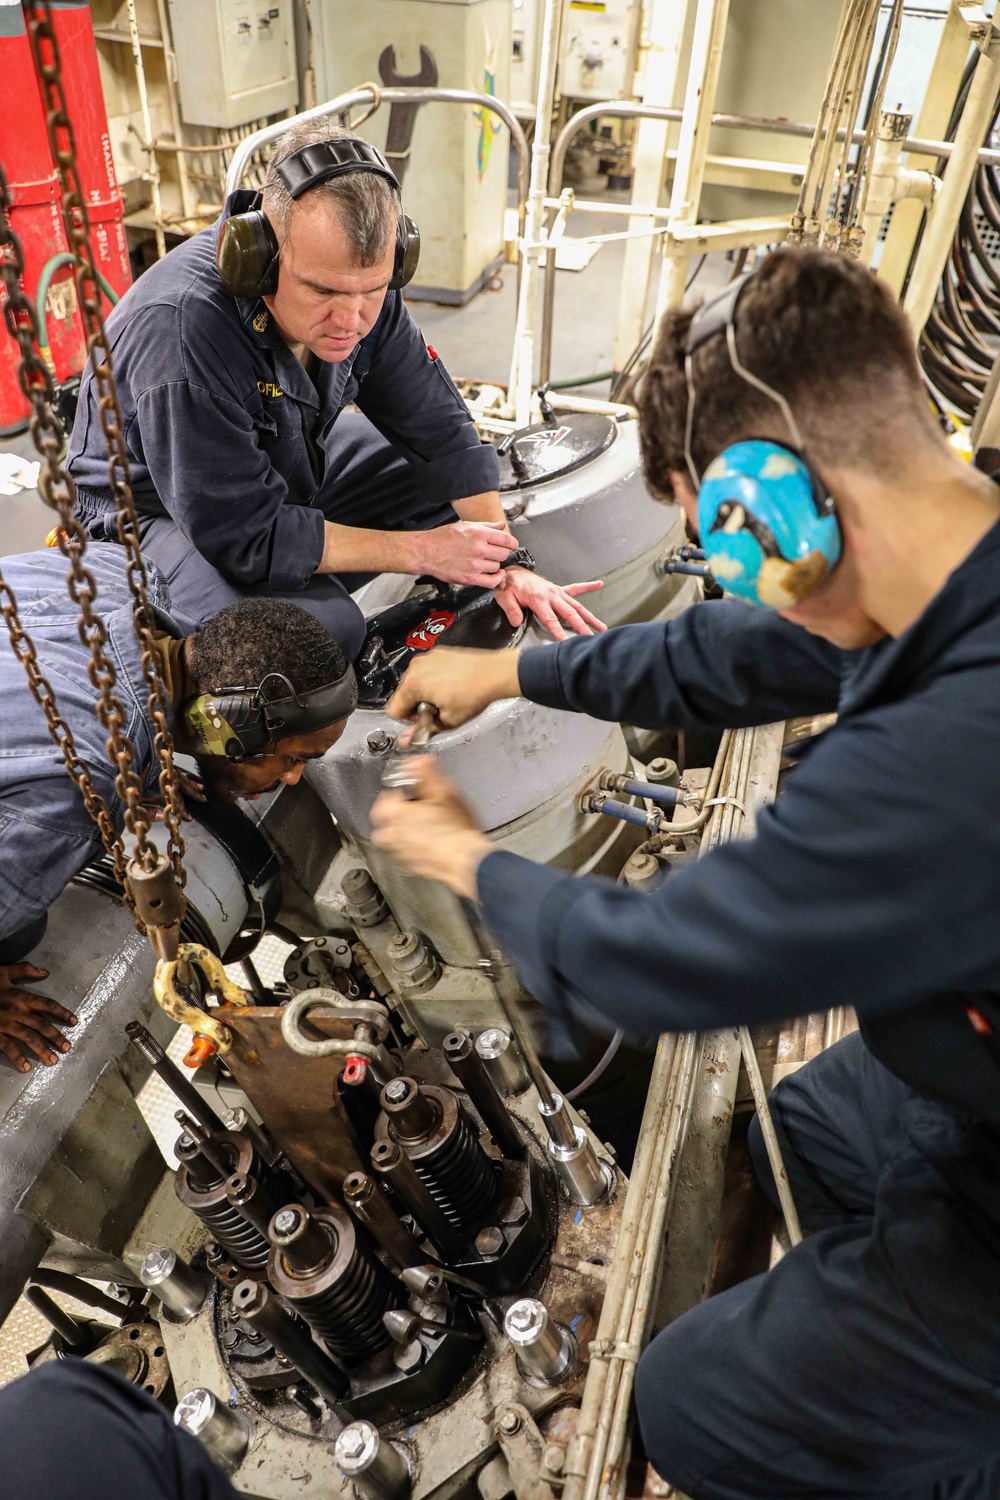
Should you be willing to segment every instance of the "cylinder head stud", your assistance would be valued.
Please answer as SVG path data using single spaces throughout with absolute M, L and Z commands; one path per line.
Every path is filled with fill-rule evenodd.
M 577 1358 L 575 1341 L 569 1332 L 550 1319 L 545 1305 L 535 1298 L 521 1298 L 508 1308 L 504 1321 L 504 1332 L 515 1349 L 519 1366 L 528 1380 L 535 1385 L 551 1386 L 562 1382 L 575 1368 Z
M 604 1201 L 609 1196 L 614 1184 L 614 1170 L 599 1158 L 584 1127 L 575 1126 L 573 1145 L 565 1146 L 553 1139 L 548 1142 L 549 1155 L 570 1201 L 584 1207 L 592 1207 Z
M 527 1087 L 529 1080 L 523 1062 L 509 1033 L 501 1028 L 493 1027 L 482 1031 L 475 1040 L 475 1049 L 499 1093 L 505 1096 L 519 1095 Z
M 200 1439 L 210 1456 L 223 1467 L 229 1470 L 234 1469 L 246 1455 L 254 1435 L 254 1423 L 247 1412 L 229 1407 L 208 1388 L 195 1388 L 184 1395 L 175 1407 L 174 1424 Z
M 212 1277 L 203 1271 L 196 1271 L 171 1249 L 158 1246 L 148 1252 L 141 1265 L 139 1275 L 143 1285 L 153 1291 L 158 1298 L 165 1313 L 173 1320 L 184 1323 L 190 1322 L 204 1307 L 212 1292 Z
M 456 1094 L 450 1089 L 430 1084 L 419 1084 L 404 1076 L 392 1080 L 381 1092 L 382 1113 L 376 1124 L 376 1143 L 371 1160 L 378 1170 L 386 1170 L 378 1153 L 387 1140 L 399 1146 L 445 1219 L 462 1235 L 474 1233 L 493 1208 L 499 1193 L 499 1183 L 491 1162 L 462 1111 Z M 424 1224 L 433 1239 L 442 1247 L 437 1235 Z
M 395 1445 L 382 1437 L 372 1423 L 359 1419 L 345 1427 L 337 1437 L 334 1449 L 335 1459 L 343 1474 L 367 1500 L 403 1500 L 411 1488 L 409 1469 L 402 1453 Z

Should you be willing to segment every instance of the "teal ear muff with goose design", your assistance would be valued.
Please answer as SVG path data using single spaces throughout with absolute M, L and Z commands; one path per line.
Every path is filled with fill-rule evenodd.
M 280 246 L 274 230 L 261 207 L 226 218 L 220 230 L 215 256 L 222 282 L 235 297 L 255 298 L 274 294 L 277 289 Z M 282 160 L 275 169 L 293 201 L 321 183 L 351 173 L 366 173 L 382 177 L 392 185 L 399 202 L 401 192 L 399 183 L 380 150 L 361 139 L 346 138 L 306 145 Z M 420 234 L 416 224 L 399 205 L 393 267 L 389 290 L 400 290 L 412 280 L 419 260 Z
M 755 604 L 777 609 L 790 609 L 809 597 L 830 574 L 841 557 L 842 541 L 834 500 L 809 461 L 795 417 L 786 399 L 741 364 L 735 343 L 735 314 L 741 296 L 751 277 L 746 277 L 696 313 L 688 334 L 685 355 L 687 394 L 685 458 L 697 491 L 699 536 L 711 573 L 726 592 Z M 691 453 L 695 401 L 692 356 L 703 343 L 720 332 L 725 334 L 730 361 L 735 373 L 773 400 L 783 414 L 793 440 L 789 445 L 766 439 L 748 439 L 727 446 L 699 477 Z

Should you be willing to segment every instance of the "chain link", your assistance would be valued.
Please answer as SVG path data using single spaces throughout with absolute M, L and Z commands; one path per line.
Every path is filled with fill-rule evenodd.
M 159 763 L 159 784 L 169 838 L 169 853 L 178 885 L 184 886 L 182 819 L 183 807 L 175 766 L 164 693 L 153 636 L 157 624 L 149 600 L 118 396 L 100 302 L 100 292 L 90 238 L 89 218 L 76 163 L 76 143 L 68 112 L 49 0 L 23 0 L 30 42 L 45 104 L 48 136 L 62 191 L 62 214 L 68 241 L 76 257 L 75 278 L 98 397 L 98 409 L 107 448 L 109 483 L 116 505 L 118 535 L 127 555 L 127 577 L 134 601 L 135 628 L 142 647 L 142 668 L 147 690 L 149 712 L 154 728 L 153 749 Z M 126 820 L 137 841 L 137 858 L 147 871 L 155 863 L 156 851 L 148 841 L 148 817 L 130 788 Z M 122 757 L 124 745 L 120 722 L 108 717 L 109 747 L 126 785 Z M 61 452 L 56 469 L 59 486 L 64 485 L 70 512 L 75 494 L 72 480 L 61 464 Z M 102 693 L 99 717 L 105 707 L 94 635 L 89 638 L 94 654 L 93 679 Z M 82 530 L 74 520 L 72 529 L 67 526 L 67 556 Z M 45 459 L 52 464 L 52 438 L 46 435 Z M 56 506 L 63 515 L 62 491 L 55 491 Z
M 6 177 L 0 165 L 0 265 L 6 294 L 4 316 L 22 352 L 18 371 L 21 388 L 32 407 L 31 434 L 43 461 L 39 484 L 45 499 L 60 514 L 59 546 L 70 565 L 69 592 L 81 612 L 78 628 L 81 641 L 90 652 L 89 677 L 100 697 L 98 718 L 109 735 L 109 756 L 117 767 L 116 790 L 128 809 L 131 790 L 147 831 L 149 823 L 137 797 L 141 790 L 131 766 L 132 746 L 120 732 L 125 715 L 114 691 L 115 673 L 103 650 L 106 639 L 103 623 L 92 607 L 97 585 L 83 563 L 87 537 L 72 513 L 73 485 L 62 466 L 63 433 L 52 407 L 53 385 L 48 371 L 37 353 L 37 320 L 34 306 L 23 288 L 24 258 L 19 240 L 11 226 L 12 201 Z M 107 807 L 77 751 L 72 732 L 58 710 L 52 689 L 40 670 L 33 645 L 20 622 L 14 593 L 0 576 L 0 604 L 15 656 L 24 664 L 32 694 L 43 709 L 50 734 L 100 833 L 131 907 L 122 842 Z

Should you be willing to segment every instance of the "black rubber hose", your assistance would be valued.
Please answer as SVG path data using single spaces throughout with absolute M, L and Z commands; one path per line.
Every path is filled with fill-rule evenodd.
M 120 1321 L 127 1310 L 126 1304 L 117 1301 L 82 1279 L 71 1274 L 39 1267 L 30 1278 L 31 1283 L 69 1296 L 85 1305 L 108 1314 Z

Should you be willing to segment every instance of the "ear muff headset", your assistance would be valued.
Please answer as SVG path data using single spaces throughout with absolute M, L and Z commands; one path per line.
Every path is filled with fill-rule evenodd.
M 269 673 L 257 688 L 233 687 L 202 695 L 183 705 L 182 716 L 190 753 L 221 756 L 235 762 L 264 755 L 275 741 L 328 727 L 351 715 L 357 703 L 358 691 L 354 668 L 348 665 L 346 673 L 332 683 L 298 694 L 286 676 L 280 673 Z M 264 689 L 272 679 L 284 684 L 288 692 L 279 698 L 265 698 Z
M 687 394 L 685 459 L 698 495 L 698 519 L 701 544 L 713 574 L 726 591 L 751 602 L 773 608 L 790 608 L 808 598 L 830 573 L 841 556 L 842 541 L 833 498 L 809 460 L 795 416 L 786 398 L 742 365 L 736 346 L 735 321 L 738 304 L 751 277 L 745 277 L 694 314 L 684 351 Z M 724 332 L 730 364 L 737 375 L 771 399 L 782 412 L 792 439 L 791 445 L 757 438 L 734 443 L 722 451 L 699 477 L 691 452 L 696 397 L 692 355 L 709 339 Z
M 262 208 L 258 207 L 225 220 L 217 244 L 217 264 L 222 282 L 234 296 L 252 298 L 275 294 L 278 285 L 279 241 Z M 381 176 L 392 185 L 399 200 L 400 184 L 379 149 L 362 140 L 347 138 L 306 145 L 279 162 L 275 170 L 294 201 L 321 183 L 348 174 L 360 172 Z M 412 280 L 419 260 L 420 236 L 416 223 L 399 208 L 391 288 L 398 291 Z

